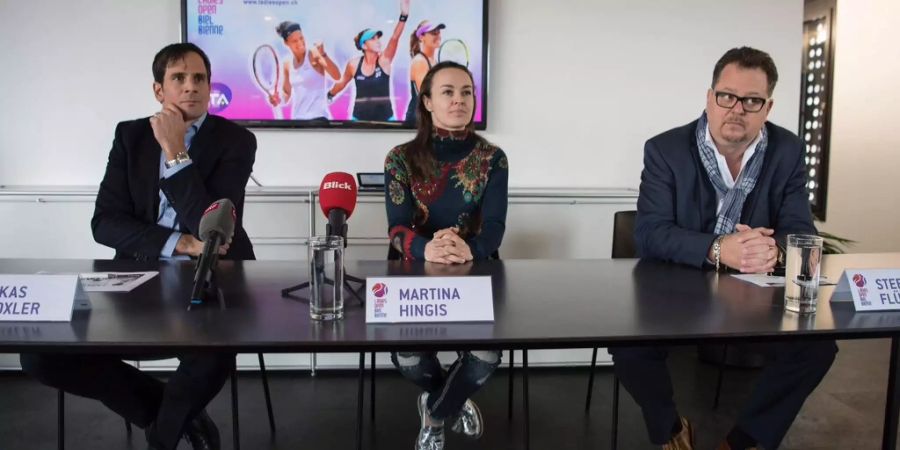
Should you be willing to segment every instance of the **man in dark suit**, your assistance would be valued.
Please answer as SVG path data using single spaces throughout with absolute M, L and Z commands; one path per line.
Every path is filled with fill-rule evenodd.
M 193 44 L 172 44 L 162 49 L 153 61 L 154 95 L 163 107 L 153 117 L 119 123 L 117 127 L 105 174 L 98 193 L 92 227 L 95 240 L 116 250 L 115 258 L 136 260 L 187 259 L 201 254 L 203 244 L 197 238 L 201 216 L 207 207 L 217 199 L 228 197 L 236 206 L 237 216 L 234 239 L 219 248 L 220 257 L 228 259 L 255 259 L 252 246 L 242 224 L 244 193 L 255 157 L 256 141 L 252 133 L 223 118 L 207 114 L 210 95 L 210 63 L 203 51 Z M 221 445 L 218 430 L 203 408 L 217 394 L 234 368 L 234 354 L 180 354 L 178 368 L 165 383 L 125 363 L 118 356 L 23 354 L 20 361 L 24 370 L 44 383 L 74 394 L 99 400 L 129 421 L 144 428 L 151 449 L 175 449 L 183 435 L 195 449 L 218 449 Z
M 716 64 L 703 115 L 699 120 L 656 136 L 646 143 L 635 227 L 636 244 L 640 257 L 674 262 L 716 270 L 732 270 L 747 273 L 765 273 L 771 271 L 782 256 L 787 233 L 815 234 L 806 188 L 806 170 L 802 143 L 796 135 L 766 120 L 774 102 L 771 97 L 778 77 L 775 65 L 768 53 L 746 47 L 729 50 Z M 838 349 L 833 341 L 787 341 L 765 346 L 770 360 L 733 428 L 721 443 L 719 449 L 777 448 L 805 400 L 829 370 Z M 617 376 L 642 409 L 650 440 L 666 449 L 693 449 L 693 427 L 676 409 L 664 348 L 611 348 Z

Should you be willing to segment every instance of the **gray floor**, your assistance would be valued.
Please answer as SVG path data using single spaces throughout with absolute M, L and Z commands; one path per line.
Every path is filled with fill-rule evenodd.
M 356 409 L 356 373 L 331 371 L 311 378 L 307 372 L 270 374 L 277 425 L 277 435 L 269 434 L 260 381 L 256 374 L 242 374 L 239 385 L 242 449 L 354 449 L 354 416 Z M 836 364 L 815 393 L 809 399 L 783 444 L 782 449 L 880 449 L 884 407 L 889 340 L 843 341 Z M 531 369 L 532 449 L 609 449 L 611 382 L 610 369 L 598 370 L 592 412 L 586 416 L 583 411 L 587 369 Z M 756 373 L 752 370 L 728 370 L 719 409 L 712 411 L 717 367 L 697 362 L 693 348 L 676 349 L 670 359 L 680 409 L 693 420 L 698 429 L 698 448 L 709 449 L 728 431 L 742 401 L 749 391 Z M 0 450 L 55 449 L 57 437 L 55 391 L 41 386 L 18 373 L 0 375 Z M 376 431 L 366 420 L 366 449 L 409 449 L 417 431 L 417 417 L 414 404 L 415 388 L 389 369 L 378 372 Z M 68 449 L 144 449 L 143 434 L 138 428 L 129 439 L 122 420 L 95 402 L 68 395 L 66 409 L 66 443 Z M 522 449 L 521 378 L 517 378 L 515 415 L 512 421 L 507 420 L 507 372 L 502 369 L 475 398 L 486 417 L 486 433 L 479 442 L 470 443 L 450 435 L 447 449 Z M 650 449 L 638 408 L 623 390 L 620 414 L 619 449 Z M 208 408 L 221 430 L 225 448 L 231 448 L 230 396 L 227 387 Z

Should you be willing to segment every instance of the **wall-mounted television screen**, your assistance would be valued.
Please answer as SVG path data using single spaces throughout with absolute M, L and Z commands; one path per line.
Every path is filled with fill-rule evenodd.
M 415 128 L 415 103 L 422 78 L 431 66 L 441 61 L 450 60 L 466 65 L 474 77 L 476 104 L 474 119 L 477 128 L 484 129 L 486 124 L 488 24 L 488 0 L 182 0 L 182 39 L 200 46 L 209 57 L 212 67 L 210 111 L 250 127 L 373 128 Z

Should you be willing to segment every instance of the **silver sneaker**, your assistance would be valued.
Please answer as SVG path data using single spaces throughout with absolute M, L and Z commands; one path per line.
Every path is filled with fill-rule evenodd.
M 467 400 L 460 411 L 451 429 L 454 432 L 462 434 L 471 439 L 477 439 L 481 437 L 483 433 L 483 420 L 479 409 L 473 401 Z
M 439 426 L 431 426 L 426 424 L 425 415 L 428 414 L 427 405 L 428 393 L 423 393 L 419 396 L 417 404 L 421 427 L 416 441 L 415 450 L 444 450 L 444 429 L 443 425 Z

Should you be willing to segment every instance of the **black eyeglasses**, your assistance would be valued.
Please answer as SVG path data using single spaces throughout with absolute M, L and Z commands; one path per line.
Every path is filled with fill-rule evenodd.
M 727 92 L 715 91 L 716 104 L 721 107 L 728 109 L 732 109 L 740 100 L 744 111 L 754 113 L 760 111 L 769 100 L 765 98 L 755 97 L 741 97 Z

